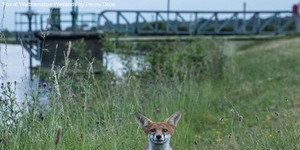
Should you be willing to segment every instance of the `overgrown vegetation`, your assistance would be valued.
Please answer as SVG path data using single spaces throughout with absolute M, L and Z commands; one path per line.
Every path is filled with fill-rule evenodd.
M 197 39 L 189 42 L 178 41 L 172 42 L 153 43 L 146 46 L 151 50 L 146 55 L 146 60 L 151 64 L 151 68 L 146 68 L 142 71 L 131 70 L 122 81 L 116 81 L 114 76 L 110 73 L 104 73 L 100 76 L 93 74 L 91 62 L 85 74 L 79 71 L 80 65 L 75 63 L 70 66 L 67 62 L 64 68 L 52 69 L 48 82 L 43 83 L 32 93 L 25 93 L 29 99 L 21 104 L 14 97 L 14 83 L 3 83 L 1 88 L 0 117 L 0 149 L 137 149 L 142 149 L 146 143 L 146 137 L 134 119 L 134 113 L 140 111 L 154 120 L 162 119 L 179 109 L 184 113 L 172 138 L 171 143 L 174 149 L 299 149 L 300 130 L 299 125 L 299 102 L 300 44 L 300 38 L 284 39 L 265 42 L 246 47 L 239 43 L 224 41 L 213 38 L 208 40 Z M 47 97 L 47 105 L 39 105 L 42 100 L 36 99 L 36 105 L 32 102 L 30 97 L 35 97 L 36 91 Z M 142 46 L 128 45 L 125 48 L 138 49 Z

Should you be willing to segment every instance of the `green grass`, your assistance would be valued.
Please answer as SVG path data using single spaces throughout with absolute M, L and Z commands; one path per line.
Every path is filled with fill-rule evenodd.
M 278 39 L 257 44 L 253 43 L 244 46 L 239 42 L 226 42 L 224 48 L 226 57 L 222 79 L 202 78 L 202 72 L 192 71 L 188 68 L 182 67 L 183 77 L 174 76 L 170 77 L 159 74 L 153 75 L 146 79 L 138 76 L 130 76 L 121 82 L 115 83 L 105 74 L 101 79 L 92 77 L 88 78 L 88 74 L 76 73 L 76 66 L 72 68 L 73 72 L 66 77 L 58 72 L 51 77 L 51 83 L 45 87 L 40 87 L 44 94 L 48 95 L 49 103 L 47 107 L 37 107 L 34 113 L 25 109 L 13 110 L 6 110 L 10 104 L 0 104 L 2 116 L 0 118 L 11 120 L 10 116 L 18 115 L 14 119 L 16 123 L 0 123 L 0 130 L 0 149 L 109 149 L 142 149 L 146 143 L 146 137 L 134 118 L 135 112 L 141 112 L 154 121 L 164 119 L 180 108 L 184 114 L 179 122 L 171 141 L 173 149 L 296 149 L 300 148 L 299 140 L 300 136 L 299 120 L 300 76 L 300 38 L 295 37 L 287 39 Z M 151 113 L 156 108 L 160 108 L 160 113 Z M 5 84 L 4 90 L 11 86 Z M 49 91 L 49 86 L 53 86 L 53 90 Z

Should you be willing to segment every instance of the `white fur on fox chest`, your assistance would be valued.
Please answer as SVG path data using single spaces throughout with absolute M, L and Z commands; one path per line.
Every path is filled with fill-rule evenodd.
M 170 146 L 171 135 L 163 135 L 163 139 L 166 141 L 163 143 L 155 143 L 155 136 L 154 136 L 150 134 L 147 135 L 148 140 L 148 144 L 146 146 L 144 150 L 172 150 L 172 148 Z

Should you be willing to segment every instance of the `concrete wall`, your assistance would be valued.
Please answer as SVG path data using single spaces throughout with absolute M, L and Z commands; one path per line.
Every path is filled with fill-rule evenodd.
M 47 67 L 45 68 L 51 67 L 51 65 L 54 59 L 55 54 L 55 50 L 56 51 L 56 56 L 55 65 L 63 66 L 64 62 L 64 53 L 67 53 L 69 40 L 70 41 L 71 41 L 73 46 L 74 46 L 76 41 L 78 46 L 78 42 L 82 39 L 84 40 L 84 44 L 82 45 L 85 45 L 79 53 L 73 50 L 74 47 L 72 48 L 70 56 L 73 59 L 77 59 L 85 56 L 81 56 L 79 55 L 84 55 L 84 53 L 89 53 L 93 57 L 98 60 L 102 60 L 103 58 L 103 54 L 101 50 L 102 46 L 102 44 L 99 40 L 100 35 L 98 33 L 82 32 L 78 33 L 68 32 L 50 32 L 50 34 L 46 36 L 44 49 L 42 57 L 42 67 Z M 41 37 L 40 40 L 44 40 Z M 58 46 L 56 50 L 56 45 Z

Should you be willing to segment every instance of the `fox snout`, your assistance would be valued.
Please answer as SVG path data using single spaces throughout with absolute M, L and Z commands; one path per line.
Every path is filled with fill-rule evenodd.
M 163 144 L 169 141 L 171 137 L 172 136 L 168 134 L 168 135 L 156 133 L 157 134 L 148 134 L 148 139 L 152 142 L 158 144 Z
M 155 134 L 151 135 L 152 134 L 149 135 L 150 137 L 151 138 L 155 141 L 161 141 L 165 139 L 164 135 L 160 134 Z
M 159 135 L 155 135 L 156 139 L 157 140 L 161 140 L 162 136 L 158 134 Z

